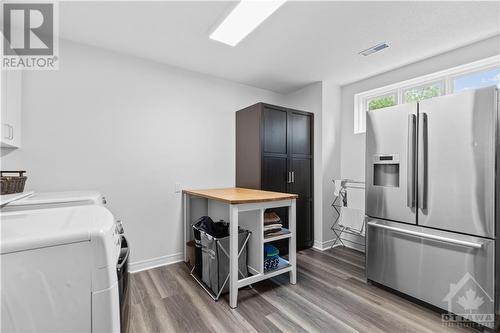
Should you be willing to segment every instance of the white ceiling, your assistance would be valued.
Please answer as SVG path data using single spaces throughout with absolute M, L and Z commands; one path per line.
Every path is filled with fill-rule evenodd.
M 209 34 L 233 7 L 235 2 L 60 2 L 60 37 L 109 49 L 254 86 L 281 92 L 289 92 L 311 83 L 325 79 L 333 79 L 340 84 L 345 84 L 389 70 L 480 40 L 500 34 L 500 2 L 289 2 L 284 5 L 236 47 L 231 47 L 209 39 Z M 384 40 L 390 44 L 389 48 L 368 57 L 361 56 L 357 53 Z

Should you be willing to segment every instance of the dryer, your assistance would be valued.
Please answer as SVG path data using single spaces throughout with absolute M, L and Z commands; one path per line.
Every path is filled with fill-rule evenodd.
M 1 207 L 2 217 L 6 212 L 25 211 L 68 207 L 87 206 L 99 206 L 104 207 L 107 202 L 105 197 L 99 191 L 61 191 L 57 192 L 38 192 L 24 193 L 27 195 L 19 194 L 20 198 L 9 202 Z M 128 257 L 130 250 L 127 240 L 124 235 L 124 229 L 121 220 L 114 220 L 116 233 L 121 235 L 120 240 L 122 248 L 120 262 L 122 263 L 117 269 L 117 273 L 120 302 L 121 331 L 126 333 L 128 322 L 129 302 L 128 283 Z
M 106 208 L 95 205 L 2 212 L 0 252 L 1 258 L 1 331 L 10 332 L 37 332 L 41 331 L 62 332 L 120 332 L 120 297 L 125 297 L 127 292 L 121 296 L 119 288 L 119 270 L 127 277 L 128 273 L 123 270 L 128 260 L 128 249 L 117 229 L 112 215 Z

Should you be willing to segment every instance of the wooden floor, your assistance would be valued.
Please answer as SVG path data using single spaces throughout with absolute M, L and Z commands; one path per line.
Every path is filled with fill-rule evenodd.
M 241 289 L 238 298 L 238 308 L 233 310 L 229 308 L 227 296 L 215 303 L 192 279 L 185 264 L 180 263 L 137 273 L 131 275 L 131 302 L 129 332 L 295 332 L 467 332 L 463 329 L 442 326 L 440 314 L 418 305 L 378 287 L 366 284 L 364 276 L 364 254 L 343 247 L 323 252 L 310 249 L 297 253 L 298 271 L 297 285 L 293 286 L 288 283 L 288 274 L 255 284 L 252 289 Z

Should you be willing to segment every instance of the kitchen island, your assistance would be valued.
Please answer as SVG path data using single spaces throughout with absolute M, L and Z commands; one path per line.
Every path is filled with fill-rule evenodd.
M 296 200 L 298 196 L 294 194 L 273 192 L 241 188 L 224 188 L 222 189 L 190 190 L 183 190 L 184 220 L 184 233 L 185 259 L 187 263 L 187 244 L 193 237 L 192 225 L 202 216 L 209 216 L 215 221 L 224 221 L 229 222 L 229 303 L 231 308 L 236 308 L 237 304 L 238 289 L 283 273 L 289 273 L 291 285 L 296 283 Z M 288 229 L 283 229 L 282 233 L 270 237 L 264 236 L 264 213 L 268 208 L 288 207 Z M 264 271 L 264 244 L 285 238 L 289 240 L 289 249 L 288 260 L 280 258 L 279 267 L 270 271 Z M 238 280 L 238 227 L 251 231 L 251 235 L 248 241 L 248 269 L 250 276 Z

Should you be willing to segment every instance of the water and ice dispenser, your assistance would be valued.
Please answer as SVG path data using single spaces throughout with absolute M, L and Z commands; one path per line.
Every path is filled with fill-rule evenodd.
M 373 186 L 395 187 L 399 187 L 400 171 L 400 161 L 399 154 L 377 154 L 373 156 L 373 161 L 372 165 L 373 169 Z

